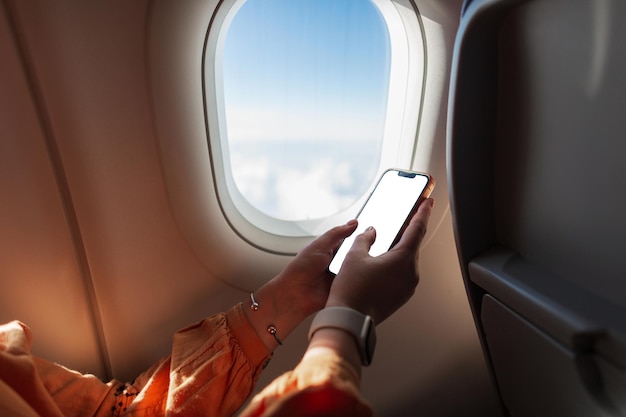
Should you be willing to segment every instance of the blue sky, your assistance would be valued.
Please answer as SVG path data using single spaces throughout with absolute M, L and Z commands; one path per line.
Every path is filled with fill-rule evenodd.
M 306 108 L 314 104 L 341 106 L 348 101 L 360 111 L 368 111 L 373 107 L 384 105 L 386 99 L 389 58 L 388 40 L 384 22 L 376 8 L 367 0 L 249 0 L 239 10 L 229 29 L 224 52 L 224 65 L 225 83 L 229 91 L 229 100 L 263 104 L 272 99 L 283 100 L 287 99 Z
M 375 6 L 369 0 L 248 0 L 238 11 L 228 30 L 223 55 L 225 105 L 233 173 L 237 184 L 244 196 L 269 214 L 282 218 L 319 217 L 335 212 L 359 197 L 373 180 L 370 168 L 358 165 L 375 165 L 384 126 L 390 58 L 389 40 L 385 23 Z M 299 210 L 293 196 L 299 192 L 279 183 L 286 174 L 309 179 L 309 196 L 315 189 L 319 197 L 308 203 L 308 212 Z M 307 155 L 296 155 L 297 149 L 290 145 L 298 141 L 307 143 Z M 338 185 L 332 173 L 338 169 L 344 171 L 344 179 Z M 352 153 L 344 147 L 349 142 L 364 149 Z M 276 143 L 282 141 L 286 146 L 277 148 Z M 299 161 L 297 168 L 287 162 Z M 355 177 L 346 182 L 346 176 Z M 276 154 L 276 149 L 286 150 Z

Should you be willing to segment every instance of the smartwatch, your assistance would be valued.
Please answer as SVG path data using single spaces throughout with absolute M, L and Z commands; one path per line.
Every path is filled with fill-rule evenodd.
M 355 339 L 363 366 L 367 366 L 371 364 L 375 348 L 376 342 L 375 324 L 372 318 L 348 307 L 328 307 L 318 312 L 315 317 L 311 325 L 308 336 L 310 341 L 316 331 L 323 328 L 334 328 L 346 331 L 352 335 Z

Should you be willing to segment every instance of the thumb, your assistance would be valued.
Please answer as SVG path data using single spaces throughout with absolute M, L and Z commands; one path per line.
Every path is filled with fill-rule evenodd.
M 376 239 L 376 230 L 372 226 L 368 226 L 363 233 L 356 237 L 351 250 L 358 251 L 368 253 L 371 247 Z

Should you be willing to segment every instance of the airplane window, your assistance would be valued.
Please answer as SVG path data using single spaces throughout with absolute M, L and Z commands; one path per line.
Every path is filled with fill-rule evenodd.
M 231 171 L 237 188 L 250 203 L 266 214 L 284 220 L 297 220 L 326 217 L 347 208 L 362 196 L 375 179 L 380 159 L 389 83 L 390 47 L 388 31 L 378 8 L 369 1 L 357 0 L 342 1 L 324 0 L 293 1 L 289 0 L 247 0 L 236 13 L 226 33 L 223 54 L 223 84 L 228 153 Z
M 294 247 L 290 244 L 275 243 L 282 237 L 308 238 L 355 216 L 380 174 L 387 168 L 409 169 L 412 165 L 420 114 L 425 57 L 421 21 L 413 2 L 405 0 L 223 0 L 208 30 L 204 58 L 205 107 L 215 184 L 223 213 L 238 234 L 258 246 L 282 252 L 278 247 Z

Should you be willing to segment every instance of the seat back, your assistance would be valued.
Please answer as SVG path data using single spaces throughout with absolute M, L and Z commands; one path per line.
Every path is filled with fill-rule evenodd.
M 456 42 L 451 85 L 448 131 L 448 164 L 452 211 L 459 257 L 475 320 L 503 405 L 512 416 L 556 416 L 623 415 L 626 411 L 626 225 L 626 176 L 623 171 L 626 148 L 622 124 L 626 98 L 626 28 L 620 23 L 626 16 L 626 3 L 608 0 L 477 0 L 466 3 Z

